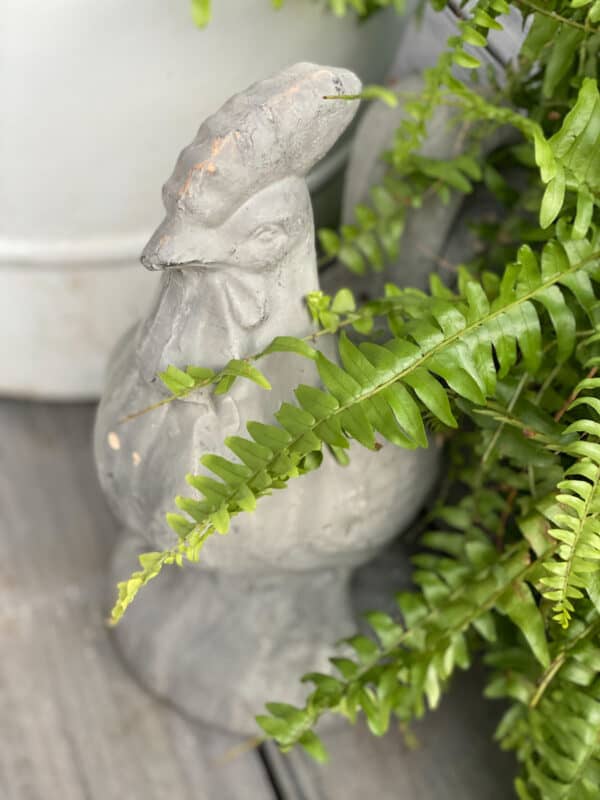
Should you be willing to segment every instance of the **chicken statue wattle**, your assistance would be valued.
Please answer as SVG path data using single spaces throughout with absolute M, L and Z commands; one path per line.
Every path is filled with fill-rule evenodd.
M 259 352 L 277 335 L 307 336 L 313 329 L 303 298 L 318 288 L 312 207 L 304 176 L 342 134 L 357 110 L 358 102 L 326 100 L 324 96 L 356 94 L 361 90 L 356 75 L 341 69 L 299 63 L 235 96 L 201 126 L 194 141 L 182 153 L 163 193 L 166 217 L 144 250 L 142 264 L 164 275 L 151 313 L 123 338 L 113 356 L 96 426 L 95 447 L 101 484 L 124 529 L 113 558 L 112 581 L 123 579 L 136 567 L 136 556 L 145 550 L 171 547 L 176 539 L 164 521 L 176 495 L 190 493 L 185 473 L 203 471 L 198 461 L 205 452 L 231 455 L 222 442 L 229 435 L 246 435 L 246 420 L 273 421 L 273 414 L 299 383 L 319 385 L 312 362 L 289 354 L 270 355 L 261 363 L 273 386 L 270 393 L 239 379 L 227 395 L 215 395 L 208 387 L 123 424 L 126 414 L 157 402 L 168 393 L 155 375 L 169 365 L 221 368 L 230 360 Z M 121 652 L 133 671 L 147 687 L 199 719 L 239 732 L 255 731 L 253 717 L 270 698 L 296 703 L 305 692 L 296 679 L 305 671 L 326 670 L 334 642 L 355 629 L 348 596 L 350 570 L 369 559 L 412 520 L 436 477 L 436 453 L 432 450 L 400 450 L 388 444 L 376 453 L 352 446 L 350 466 L 341 467 L 327 451 L 321 467 L 260 501 L 256 512 L 235 516 L 229 536 L 208 539 L 198 565 L 168 568 L 145 589 L 114 631 Z

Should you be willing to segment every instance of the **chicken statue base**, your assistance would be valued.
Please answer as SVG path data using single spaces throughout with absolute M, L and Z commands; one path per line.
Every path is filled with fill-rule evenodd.
M 359 93 L 361 84 L 351 72 L 341 69 L 299 63 L 233 97 L 201 126 L 194 141 L 183 151 L 163 192 L 166 216 L 143 252 L 142 263 L 164 273 L 152 311 L 119 344 L 110 363 L 106 390 L 97 415 L 95 447 L 100 482 L 124 529 L 112 560 L 111 587 L 137 568 L 137 556 L 144 551 L 171 548 L 177 539 L 165 522 L 165 513 L 174 510 L 174 496 L 190 493 L 184 475 L 203 471 L 198 459 L 207 452 L 231 456 L 223 444 L 227 436 L 245 436 L 247 420 L 271 422 L 282 401 L 292 401 L 297 384 L 320 385 L 313 362 L 291 354 L 272 354 L 260 362 L 273 387 L 267 392 L 240 378 L 224 396 L 205 388 L 124 423 L 122 418 L 165 399 L 168 393 L 156 376 L 170 364 L 223 368 L 228 361 L 260 353 L 277 335 L 308 336 L 313 330 L 303 299 L 318 288 L 312 209 L 304 176 L 338 139 L 356 112 L 357 102 L 324 98 Z M 348 593 L 349 575 L 412 522 L 438 474 L 436 450 L 401 450 L 388 444 L 375 453 L 351 446 L 349 467 L 342 467 L 325 451 L 321 468 L 291 482 L 286 490 L 261 499 L 257 511 L 234 516 L 228 536 L 212 536 L 205 544 L 198 564 L 167 568 L 145 588 L 114 631 L 117 644 L 130 669 L 147 688 L 199 720 L 242 734 L 256 732 L 254 717 L 270 699 L 300 704 L 307 690 L 297 679 L 305 672 L 326 670 L 334 642 L 355 630 Z

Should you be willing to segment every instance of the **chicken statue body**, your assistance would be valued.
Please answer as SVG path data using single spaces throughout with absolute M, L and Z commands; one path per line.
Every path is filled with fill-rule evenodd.
M 105 393 L 97 414 L 95 451 L 101 485 L 124 528 L 112 560 L 112 585 L 136 568 L 139 553 L 173 546 L 176 538 L 164 521 L 176 495 L 194 493 L 185 482 L 186 472 L 202 473 L 199 458 L 208 452 L 231 456 L 223 441 L 230 435 L 245 436 L 247 420 L 269 421 L 298 384 L 320 385 L 313 362 L 288 353 L 268 355 L 260 364 L 273 386 L 270 392 L 240 378 L 225 396 L 205 388 L 124 423 L 123 418 L 164 398 L 168 392 L 156 376 L 170 364 L 222 368 L 231 359 L 258 353 L 277 335 L 305 336 L 314 331 L 303 298 L 319 288 L 311 202 L 305 180 L 308 170 L 329 150 L 353 118 L 358 102 L 323 99 L 328 96 L 358 94 L 361 85 L 355 75 L 342 69 L 299 63 L 233 97 L 201 126 L 194 141 L 183 151 L 162 193 L 167 216 L 143 251 L 142 263 L 164 273 L 151 313 L 121 340 L 111 361 Z M 212 536 L 205 545 L 198 564 L 167 568 L 143 590 L 114 631 L 119 648 L 134 674 L 149 688 L 200 720 L 241 733 L 256 731 L 253 718 L 269 699 L 297 703 L 306 692 L 296 680 L 303 672 L 326 669 L 333 644 L 355 629 L 348 596 L 349 574 L 407 526 L 419 510 L 436 477 L 436 450 L 402 450 L 386 444 L 378 453 L 352 446 L 349 466 L 341 467 L 327 451 L 320 469 L 291 481 L 287 489 L 260 500 L 256 511 L 235 516 L 228 536 Z

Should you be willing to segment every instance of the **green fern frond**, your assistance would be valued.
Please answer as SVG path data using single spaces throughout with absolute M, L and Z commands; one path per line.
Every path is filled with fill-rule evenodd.
M 577 209 L 573 234 L 574 238 L 584 238 L 592 220 L 595 196 L 597 202 L 600 191 L 600 165 L 597 158 L 590 158 L 588 154 L 597 152 L 600 145 L 600 97 L 596 80 L 587 77 L 582 84 L 575 105 L 567 115 L 560 130 L 545 143 L 537 142 L 538 158 L 543 181 L 547 184 L 540 212 L 541 227 L 547 227 L 557 218 L 563 207 L 566 189 L 577 191 Z
M 600 764 L 598 741 L 600 734 L 600 684 L 598 680 L 600 653 L 598 638 L 600 619 L 596 610 L 579 608 L 567 632 L 558 635 L 550 644 L 553 655 L 551 663 L 541 672 L 529 652 L 516 642 L 496 642 L 485 660 L 494 670 L 486 691 L 488 698 L 510 698 L 514 702 L 505 713 L 497 729 L 496 736 L 503 748 L 514 750 L 523 767 L 522 773 L 516 781 L 518 797 L 533 800 L 573 800 L 596 797 Z
M 475 35 L 483 35 L 468 22 L 463 23 L 463 39 L 454 36 L 453 49 L 443 53 L 437 66 L 426 72 L 426 84 L 418 99 L 406 102 L 405 107 L 411 116 L 399 125 L 396 146 L 386 155 L 390 166 L 382 183 L 372 189 L 372 206 L 357 206 L 355 224 L 342 226 L 340 235 L 327 229 L 320 232 L 320 240 L 328 257 L 336 257 L 355 273 L 364 274 L 368 266 L 380 272 L 387 262 L 397 257 L 408 209 L 420 207 L 425 197 L 433 191 L 447 201 L 451 191 L 471 192 L 473 180 L 481 180 L 483 154 L 476 151 L 450 159 L 430 159 L 417 153 L 427 134 L 427 122 L 434 108 L 443 102 L 456 104 L 461 112 L 456 118 L 480 124 L 485 121 L 497 127 L 507 125 L 514 127 L 535 147 L 535 157 L 545 189 L 540 209 L 540 226 L 547 229 L 557 218 L 563 209 L 568 191 L 576 191 L 576 207 L 572 235 L 576 239 L 584 239 L 592 223 L 594 207 L 600 193 L 600 167 L 597 159 L 587 157 L 600 148 L 600 97 L 596 79 L 589 77 L 583 79 L 575 104 L 564 119 L 561 128 L 548 139 L 538 122 L 510 108 L 493 102 L 452 76 L 452 64 L 478 66 L 477 60 L 463 50 L 465 31 L 475 30 Z M 478 3 L 472 18 L 487 31 L 501 25 L 485 10 L 490 3 Z
M 531 752 L 525 763 L 528 779 L 521 778 L 515 783 L 520 798 L 531 798 L 536 796 L 544 800 L 566 800 L 570 798 L 596 798 L 598 789 L 598 777 L 600 770 L 600 755 L 598 751 L 598 740 L 600 736 L 600 682 L 596 681 L 592 686 L 583 688 L 560 680 L 538 708 L 531 712 L 528 728 L 531 734 Z M 537 792 L 533 796 L 531 790 Z
M 597 276 L 600 254 L 593 251 L 591 243 L 586 240 L 575 245 L 554 241 L 545 246 L 540 263 L 529 248 L 521 248 L 518 261 L 503 276 L 498 297 L 490 304 L 480 284 L 473 280 L 464 284 L 464 297 L 430 299 L 428 318 L 415 320 L 405 338 L 392 338 L 384 345 L 366 342 L 356 347 L 344 334 L 339 341 L 340 366 L 314 350 L 314 358 L 324 390 L 302 385 L 296 391 L 297 406 L 285 402 L 276 415 L 278 426 L 249 422 L 247 427 L 251 438 L 232 437 L 225 442 L 239 461 L 220 459 L 215 470 L 217 456 L 203 456 L 202 463 L 220 479 L 192 475 L 187 481 L 203 495 L 202 499 L 178 498 L 176 503 L 191 519 L 175 514 L 166 519 L 181 539 L 177 549 L 153 556 L 151 572 L 183 556 L 195 562 L 206 539 L 215 532 L 227 533 L 231 517 L 245 511 L 249 495 L 256 500 L 320 465 L 322 444 L 347 449 L 352 438 L 371 450 L 377 449 L 376 434 L 396 445 L 411 448 L 427 445 L 420 407 L 425 407 L 444 424 L 454 428 L 457 424 L 449 401 L 449 390 L 470 402 L 481 403 L 494 392 L 497 375 L 504 376 L 517 362 L 519 350 L 526 368 L 535 369 L 540 361 L 541 341 L 539 311 L 546 310 L 555 329 L 558 360 L 566 358 L 575 346 L 573 314 L 560 287 L 567 286 L 588 311 L 592 300 L 587 279 L 584 292 L 570 280 L 576 274 Z M 113 611 L 112 620 L 116 623 L 139 589 L 148 579 L 144 568 L 119 586 L 119 599 Z M 574 254 L 586 253 L 582 261 L 570 262 Z
M 451 159 L 445 160 L 416 155 L 406 159 L 396 167 L 390 167 L 382 183 L 370 189 L 371 205 L 359 204 L 355 209 L 355 223 L 342 225 L 339 234 L 330 229 L 321 229 L 318 235 L 323 250 L 327 258 L 336 258 L 355 274 L 364 275 L 368 268 L 381 273 L 387 263 L 398 257 L 401 239 L 404 231 L 408 211 L 419 208 L 430 194 L 437 194 L 443 202 L 448 202 L 452 192 L 470 193 L 473 189 L 473 182 L 481 179 L 481 169 L 477 159 L 473 155 L 466 153 Z
M 554 619 L 566 628 L 574 610 L 573 601 L 582 598 L 589 583 L 590 573 L 596 573 L 600 568 L 600 441 L 600 423 L 589 418 L 583 418 L 568 425 L 565 430 L 565 436 L 573 435 L 591 437 L 568 444 L 563 443 L 560 448 L 563 453 L 580 457 L 565 471 L 565 477 L 558 485 L 557 501 L 560 505 L 560 511 L 549 517 L 552 526 L 548 533 L 560 543 L 556 558 L 545 565 L 549 575 L 541 579 L 546 597 L 554 603 Z M 582 396 L 571 407 L 584 404 L 592 408 L 599 403 L 597 396 Z M 576 389 L 582 390 L 591 384 L 600 386 L 600 380 L 587 378 Z
M 466 152 L 452 158 L 438 159 L 427 157 L 420 152 L 427 137 L 428 125 L 436 108 L 443 105 L 449 90 L 461 97 L 478 98 L 477 92 L 467 92 L 466 86 L 454 78 L 453 71 L 458 67 L 474 70 L 482 64 L 472 51 L 486 46 L 490 31 L 503 29 L 498 17 L 511 11 L 506 0 L 478 0 L 468 12 L 468 17 L 461 22 L 456 34 L 450 37 L 436 64 L 423 72 L 424 86 L 418 94 L 404 99 L 403 107 L 407 115 L 400 123 L 395 135 L 394 145 L 384 156 L 388 166 L 383 182 L 371 189 L 371 205 L 358 205 L 355 210 L 356 222 L 342 226 L 339 233 L 326 229 L 319 232 L 320 241 L 327 258 L 336 257 L 354 273 L 363 275 L 369 267 L 376 271 L 382 271 L 386 263 L 398 257 L 400 244 L 409 210 L 419 208 L 428 196 L 435 193 L 446 203 L 453 192 L 470 193 L 474 181 L 481 181 L 483 154 L 477 146 L 471 153 L 469 136 Z M 348 0 L 333 0 L 341 11 L 346 9 Z M 436 4 L 436 10 L 442 10 L 446 3 Z M 378 5 L 390 5 L 389 0 L 381 0 Z
M 422 541 L 425 550 L 414 558 L 416 568 L 413 577 L 420 591 L 400 593 L 397 597 L 402 619 L 395 619 L 379 611 L 365 615 L 374 637 L 355 636 L 343 642 L 344 651 L 330 660 L 339 675 L 308 674 L 304 679 L 316 686 L 302 709 L 296 709 L 293 724 L 263 716 L 258 718 L 259 725 L 286 750 L 301 742 L 302 738 L 325 712 L 339 713 L 354 722 L 358 713 L 364 713 L 370 729 L 376 736 L 386 733 L 392 713 L 403 721 L 421 716 L 427 708 L 437 708 L 442 692 L 456 668 L 465 669 L 470 665 L 471 633 L 477 633 L 484 641 L 493 642 L 496 638 L 496 625 L 490 609 L 499 607 L 523 632 L 545 668 L 549 660 L 542 619 L 525 579 L 533 568 L 526 543 L 520 542 L 500 554 L 482 529 L 473 522 L 468 497 L 461 508 L 439 509 L 442 516 L 446 512 L 456 525 L 426 534 Z

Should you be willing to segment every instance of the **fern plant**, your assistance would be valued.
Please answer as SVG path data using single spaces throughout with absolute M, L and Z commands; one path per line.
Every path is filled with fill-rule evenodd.
M 373 734 L 382 735 L 395 717 L 405 724 L 436 707 L 456 668 L 466 669 L 477 654 L 489 665 L 488 699 L 503 698 L 509 705 L 496 733 L 500 746 L 513 750 L 522 768 L 514 786 L 520 800 L 556 800 L 597 797 L 600 774 L 600 380 L 600 96 L 597 86 L 600 0 L 482 0 L 463 6 L 453 35 L 435 66 L 425 72 L 422 91 L 404 101 L 407 114 L 386 157 L 387 174 L 372 194 L 372 204 L 358 207 L 355 225 L 320 232 L 323 250 L 355 271 L 380 270 L 398 253 L 407 208 L 418 209 L 428 192 L 446 198 L 485 185 L 505 208 L 499 223 L 478 226 L 483 251 L 473 263 L 462 265 L 451 289 L 433 275 L 429 293 L 387 284 L 385 295 L 360 306 L 347 288 L 332 297 L 319 292 L 306 299 L 320 336 L 337 336 L 338 363 L 316 349 L 314 338 L 277 337 L 265 350 L 216 372 L 199 366 L 172 365 L 162 375 L 166 404 L 211 385 L 216 393 L 228 392 L 236 380 L 249 379 L 268 391 L 269 382 L 258 364 L 273 351 L 315 362 L 323 387 L 298 386 L 270 425 L 248 421 L 248 436 L 227 439 L 231 457 L 205 455 L 201 463 L 213 475 L 188 475 L 192 495 L 176 498 L 167 522 L 179 537 L 174 549 L 142 555 L 139 570 L 121 584 L 112 619 L 116 623 L 140 589 L 166 565 L 200 558 L 203 543 L 215 533 L 226 534 L 233 516 L 254 511 L 261 498 L 320 466 L 325 446 L 344 464 L 351 440 L 376 450 L 380 438 L 403 448 L 427 447 L 427 425 L 440 425 L 447 443 L 450 477 L 414 559 L 414 592 L 399 594 L 397 616 L 376 611 L 366 616 L 373 636 L 351 636 L 332 659 L 332 673 L 303 676 L 313 687 L 301 709 L 274 701 L 257 723 L 285 750 L 298 745 L 322 761 L 327 754 L 313 727 L 324 714 L 340 714 L 352 722 L 363 713 Z M 521 50 L 502 81 L 490 78 L 485 96 L 455 70 L 481 71 L 477 49 L 486 46 L 490 31 L 502 30 L 505 15 L 517 11 L 529 27 Z M 434 108 L 449 103 L 468 132 L 466 155 L 446 160 L 427 159 L 420 153 Z M 387 5 L 404 6 L 392 0 L 329 0 L 334 13 L 355 12 L 363 16 Z M 520 137 L 489 156 L 484 145 L 491 133 L 509 125 Z M 501 175 L 506 164 L 520 169 L 519 190 Z M 193 2 L 198 24 L 208 22 L 210 2 Z M 430 0 L 434 9 L 443 10 L 445 0 Z M 369 89 L 369 97 L 388 94 Z

